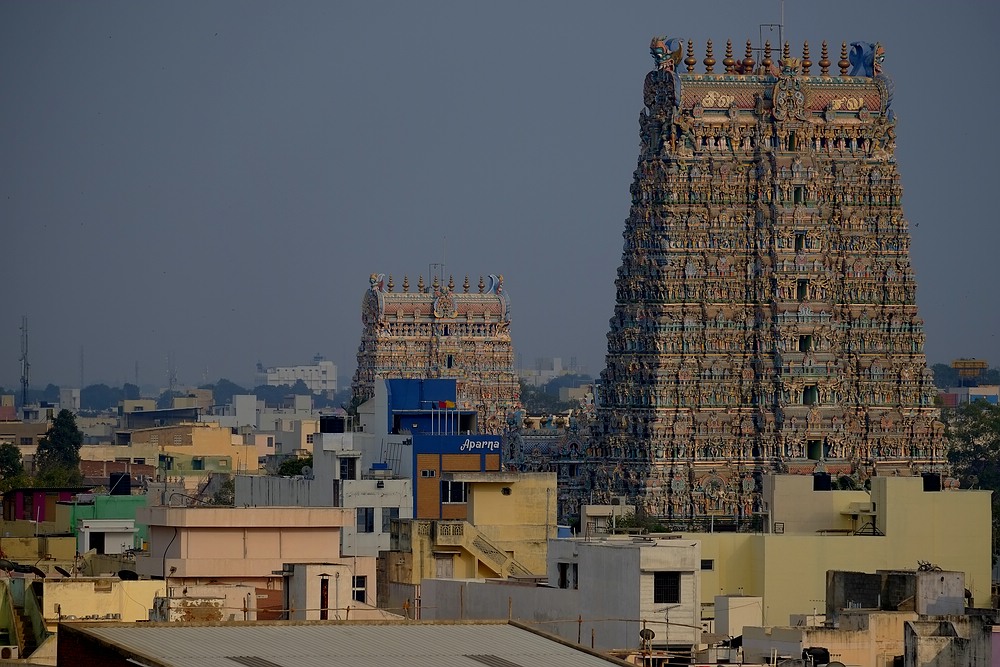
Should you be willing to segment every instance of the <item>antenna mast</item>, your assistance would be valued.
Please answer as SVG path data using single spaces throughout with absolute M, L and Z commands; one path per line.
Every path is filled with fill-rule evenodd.
M 28 360 L 28 332 L 27 315 L 22 315 L 21 336 L 21 358 L 20 356 L 21 367 L 22 408 L 28 404 L 28 390 L 29 384 L 30 364 Z

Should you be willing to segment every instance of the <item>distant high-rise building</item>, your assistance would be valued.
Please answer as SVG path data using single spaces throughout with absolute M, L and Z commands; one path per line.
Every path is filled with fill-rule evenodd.
M 445 286 L 436 276 L 428 289 L 421 275 L 415 291 L 411 291 L 408 278 L 404 277 L 401 290 L 397 292 L 391 275 L 386 283 L 382 275 L 373 274 L 362 302 L 363 333 L 357 356 L 358 366 L 353 378 L 352 389 L 356 402 L 373 397 L 375 378 L 454 378 L 457 382 L 457 406 L 444 406 L 476 409 L 478 416 L 478 430 L 483 433 L 499 433 L 505 428 L 507 416 L 519 403 L 519 384 L 515 371 L 510 332 L 510 306 L 502 276 L 489 275 L 489 285 L 480 277 L 478 290 L 471 290 L 467 276 L 459 292 L 451 278 Z
M 625 494 L 651 515 L 674 517 L 719 514 L 745 518 L 762 509 L 759 501 L 760 471 L 771 470 L 864 477 L 890 471 L 912 475 L 944 464 L 943 429 L 933 405 L 935 390 L 924 356 L 924 329 L 915 304 L 915 284 L 896 162 L 891 80 L 880 72 L 884 53 L 879 44 L 843 44 L 839 62 L 831 62 L 824 42 L 820 62 L 812 63 L 807 43 L 800 58 L 791 57 L 787 42 L 776 68 L 769 43 L 755 57 L 749 41 L 742 62 L 728 44 L 719 71 L 708 41 L 703 73 L 696 73 L 693 44 L 659 37 L 650 46 L 657 67 L 645 77 L 638 164 L 631 189 L 632 198 L 598 401 L 595 444 L 582 468 L 583 492 L 599 498 Z
M 317 354 L 313 359 L 313 364 L 309 365 L 264 367 L 258 362 L 255 384 L 273 386 L 294 385 L 301 380 L 311 392 L 324 394 L 332 397 L 337 391 L 337 366 L 332 362 Z

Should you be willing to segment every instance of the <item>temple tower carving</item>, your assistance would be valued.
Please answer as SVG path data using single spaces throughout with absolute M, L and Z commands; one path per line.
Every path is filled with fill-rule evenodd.
M 352 381 L 352 392 L 356 402 L 373 397 L 375 378 L 452 378 L 456 379 L 458 407 L 477 410 L 479 432 L 500 433 L 506 423 L 506 417 L 519 403 L 519 384 L 515 373 L 510 331 L 510 301 L 501 276 L 490 275 L 487 282 L 480 276 L 478 290 L 470 288 L 468 276 L 459 290 L 451 277 L 446 285 L 436 277 L 428 288 L 420 276 L 415 291 L 411 291 L 408 278 L 404 277 L 401 291 L 397 291 L 391 275 L 387 283 L 383 274 L 372 274 L 362 301 L 363 332 L 357 355 L 358 365 Z
M 943 430 L 932 402 L 936 393 L 924 354 L 924 329 L 915 304 L 915 283 L 896 161 L 891 81 L 881 70 L 884 54 L 880 44 L 843 44 L 838 73 L 831 74 L 826 42 L 816 71 L 805 45 L 802 58 L 791 57 L 787 43 L 779 60 L 767 43 L 757 63 L 749 43 L 742 62 L 727 48 L 720 72 L 709 46 L 703 73 L 696 73 L 693 45 L 676 39 L 655 38 L 650 49 L 657 67 L 646 76 L 639 122 L 640 152 L 631 188 L 632 202 L 624 230 L 624 246 L 596 412 L 594 445 L 586 454 L 584 489 L 600 498 L 626 494 L 655 516 L 687 517 L 718 513 L 744 518 L 759 510 L 759 472 L 767 470 L 853 475 L 854 479 L 893 471 L 908 474 L 939 469 L 944 465 Z

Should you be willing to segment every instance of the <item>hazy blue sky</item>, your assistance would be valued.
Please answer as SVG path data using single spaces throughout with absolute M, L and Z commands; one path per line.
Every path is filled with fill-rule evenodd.
M 18 385 L 21 315 L 29 316 L 32 385 L 79 385 L 82 347 L 85 383 L 132 381 L 137 361 L 141 383 L 165 383 L 168 352 L 182 384 L 227 377 L 248 384 L 258 359 L 266 365 L 304 364 L 317 352 L 337 362 L 343 376 L 353 372 L 360 329 L 360 301 L 372 271 L 415 279 L 440 261 L 457 280 L 502 272 L 512 300 L 514 344 L 523 367 L 541 356 L 575 357 L 594 375 L 601 369 L 638 147 L 638 116 L 651 36 L 661 34 L 695 39 L 699 60 L 710 37 L 720 64 L 727 37 L 739 45 L 758 38 L 758 24 L 779 21 L 779 2 L 248 2 L 0 2 L 0 285 L 0 387 Z M 900 168 L 930 362 L 975 355 L 999 364 L 1000 300 L 997 296 L 998 232 L 998 2 L 814 2 L 787 2 L 785 28 L 797 54 L 808 38 L 814 63 L 826 38 L 836 62 L 841 40 L 881 41 L 887 49 L 886 72 L 894 78 Z

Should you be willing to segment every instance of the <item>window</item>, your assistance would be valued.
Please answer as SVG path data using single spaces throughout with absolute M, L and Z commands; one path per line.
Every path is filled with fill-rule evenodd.
M 32 437 L 21 437 L 20 440 L 20 445 L 32 445 L 33 441 Z
M 352 576 L 352 596 L 355 601 L 362 603 L 366 603 L 367 581 L 367 576 L 365 575 Z
M 803 203 L 804 199 L 804 190 L 803 186 L 795 186 L 793 192 L 793 203 L 798 205 Z
M 809 280 L 807 279 L 799 279 L 797 282 L 797 297 L 798 301 L 803 301 L 807 300 L 808 296 Z
M 446 364 L 447 368 L 451 369 L 453 366 L 454 362 L 453 355 L 449 354 L 448 356 L 447 354 Z
M 454 482 L 446 480 L 441 480 L 441 503 L 463 503 L 467 502 L 467 488 L 465 482 Z
M 818 401 L 818 387 L 815 385 L 809 385 L 804 387 L 802 395 L 802 405 L 815 405 Z
M 794 249 L 796 252 L 803 251 L 805 248 L 806 235 L 805 232 L 796 232 L 794 242 Z
M 680 572 L 654 572 L 653 592 L 654 604 L 672 604 L 680 602 Z
M 700 569 L 703 571 L 714 571 L 714 559 L 701 559 Z
M 274 446 L 274 438 L 273 436 L 269 436 L 268 435 L 266 444 L 267 448 L 273 448 Z
M 374 518 L 375 512 L 373 507 L 358 507 L 356 510 L 356 529 L 358 533 L 374 533 Z
M 356 467 L 357 459 L 353 458 L 339 458 L 339 468 L 340 474 L 339 478 L 342 480 L 352 480 L 356 479 Z
M 558 577 L 558 587 L 562 589 L 568 588 L 568 579 L 569 563 L 560 562 L 557 563 Z
M 822 440 L 807 440 L 807 457 L 812 460 L 822 460 L 822 455 L 823 446 Z
M 173 445 L 182 445 L 183 443 L 183 436 L 179 434 L 175 434 L 172 439 Z
M 307 434 L 306 437 L 306 442 L 309 444 L 313 444 L 314 440 L 314 434 Z
M 139 457 L 140 458 L 135 458 L 133 461 L 134 464 L 139 465 L 145 465 L 147 459 L 143 458 Z
M 800 335 L 798 345 L 799 352 L 803 353 L 808 352 L 812 349 L 812 335 Z
M 432 469 L 421 470 L 421 477 L 426 478 L 431 478 L 436 477 L 437 471 Z
M 389 533 L 391 528 L 391 521 L 399 518 L 399 508 L 389 508 L 385 507 L 381 509 L 382 533 Z

